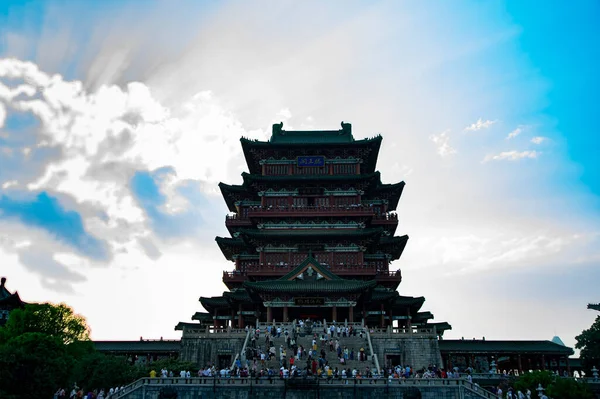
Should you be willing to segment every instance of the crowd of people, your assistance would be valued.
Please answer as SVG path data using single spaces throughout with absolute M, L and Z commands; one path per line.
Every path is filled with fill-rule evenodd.
M 108 399 L 116 393 L 124 388 L 123 386 L 119 387 L 112 387 L 108 390 L 100 389 L 88 390 L 86 394 L 83 388 L 78 387 L 76 383 L 67 395 L 68 390 L 60 387 L 54 395 L 54 399 Z

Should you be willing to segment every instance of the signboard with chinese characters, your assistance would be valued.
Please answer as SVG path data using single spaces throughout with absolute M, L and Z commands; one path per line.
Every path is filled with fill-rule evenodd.
M 302 167 L 324 167 L 325 165 L 325 157 L 323 156 L 301 156 L 297 157 L 297 166 Z
M 296 297 L 298 298 L 294 298 L 294 304 L 297 306 L 323 306 L 325 303 L 325 298 L 319 297 Z

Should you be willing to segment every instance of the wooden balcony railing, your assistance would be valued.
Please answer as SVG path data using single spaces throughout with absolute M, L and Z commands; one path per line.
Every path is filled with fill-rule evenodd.
M 253 207 L 248 208 L 247 212 L 249 217 L 296 216 L 331 215 L 350 216 L 371 216 L 375 215 L 375 211 L 372 206 L 354 205 L 341 205 L 337 206 L 275 206 Z
M 254 277 L 265 276 L 280 276 L 285 274 L 292 270 L 297 265 L 262 265 L 262 266 L 250 268 L 246 266 L 245 270 L 223 271 L 223 280 L 232 282 L 243 281 L 250 276 Z M 401 274 L 400 270 L 395 271 L 383 270 L 377 270 L 376 268 L 363 265 L 341 265 L 339 266 L 331 266 L 328 270 L 339 275 L 372 275 L 378 280 L 394 280 L 401 279 Z

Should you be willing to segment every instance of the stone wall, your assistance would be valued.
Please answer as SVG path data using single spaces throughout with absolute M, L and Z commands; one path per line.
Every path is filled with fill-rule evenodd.
M 230 334 L 224 333 L 222 334 L 207 334 L 202 336 L 182 337 L 182 347 L 180 357 L 181 360 L 191 362 L 201 367 L 214 364 L 219 366 L 218 362 L 219 356 L 231 356 L 231 361 L 235 358 L 236 354 L 240 353 L 246 337 L 246 334 Z
M 402 365 L 410 365 L 415 370 L 432 365 L 443 366 L 438 340 L 435 336 L 415 334 L 411 335 L 405 334 L 377 333 L 372 333 L 371 338 L 374 352 L 377 354 L 381 368 L 386 364 L 386 356 L 398 356 Z
M 322 384 L 317 387 L 295 388 L 286 387 L 279 384 L 272 385 L 266 383 L 262 385 L 242 386 L 238 385 L 218 384 L 212 386 L 172 386 L 177 392 L 177 399 L 196 399 L 200 398 L 229 399 L 247 399 L 259 397 L 269 399 L 305 399 L 314 398 L 343 399 L 406 399 L 419 397 L 414 395 L 415 390 L 419 392 L 422 399 L 454 399 L 471 398 L 467 392 L 462 392 L 458 386 L 448 387 L 434 386 L 430 387 L 384 386 L 369 385 L 329 386 Z M 160 386 L 145 386 L 123 397 L 123 399 L 159 399 Z

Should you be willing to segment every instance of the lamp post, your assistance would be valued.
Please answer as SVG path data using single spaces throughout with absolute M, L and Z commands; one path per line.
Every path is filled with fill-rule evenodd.
M 491 372 L 492 374 L 496 374 L 497 372 L 496 363 L 494 359 L 492 357 L 492 362 L 490 364 Z
M 544 393 L 544 389 L 541 384 L 540 382 L 536 390 L 538 393 L 538 397 L 541 399 L 547 398 Z

